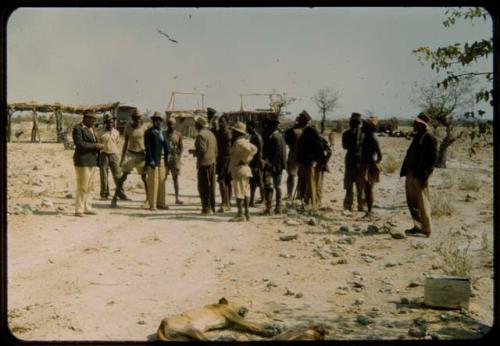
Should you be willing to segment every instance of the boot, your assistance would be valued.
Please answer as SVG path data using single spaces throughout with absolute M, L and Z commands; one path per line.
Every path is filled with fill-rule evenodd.
M 273 214 L 272 211 L 272 203 L 273 189 L 269 189 L 265 194 L 265 209 L 263 213 L 263 215 L 270 216 Z
M 251 183 L 250 190 L 250 199 L 249 206 L 251 207 L 255 207 L 254 199 L 256 190 L 256 186 L 252 184 Z
M 281 188 L 276 188 L 276 204 L 275 208 L 274 213 L 279 215 L 280 214 L 282 213 L 281 206 Z
M 248 198 L 246 195 L 244 199 L 244 203 L 245 215 L 246 221 L 250 221 L 249 211 L 248 206 L 249 208 L 249 203 Z
M 238 222 L 245 221 L 245 218 L 243 217 L 242 206 L 242 199 L 236 199 L 238 211 L 237 214 L 234 218 L 230 219 L 230 221 L 234 222 Z
M 116 208 L 117 206 L 117 202 L 118 194 L 123 191 L 123 186 L 126 179 L 128 175 L 128 173 L 123 173 L 122 175 L 117 182 L 117 186 L 116 186 L 114 195 L 113 196 L 111 204 L 111 208 Z

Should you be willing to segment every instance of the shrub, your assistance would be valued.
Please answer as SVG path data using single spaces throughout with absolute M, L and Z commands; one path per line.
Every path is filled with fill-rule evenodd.
M 457 237 L 456 233 L 449 232 L 437 248 L 437 252 L 441 255 L 443 265 L 442 269 L 445 275 L 460 276 L 470 278 L 472 266 L 471 258 L 469 252 L 470 241 L 464 248 L 458 245 L 460 237 Z
M 400 168 L 401 164 L 397 158 L 392 155 L 386 155 L 388 156 L 384 156 L 382 163 L 383 171 L 390 174 L 395 172 L 396 171 Z
M 444 172 L 443 174 L 442 172 L 441 178 L 442 182 L 441 187 L 446 189 L 450 189 L 453 187 L 454 183 L 453 179 L 449 173 L 448 172 Z
M 431 207 L 431 212 L 432 216 L 439 217 L 446 215 L 448 216 L 454 214 L 455 208 L 448 198 L 447 194 L 440 192 L 442 193 L 432 193 L 430 197 Z
M 475 175 L 471 174 L 467 175 L 465 175 L 460 178 L 459 188 L 462 190 L 473 191 L 478 191 L 481 185 L 481 181 Z

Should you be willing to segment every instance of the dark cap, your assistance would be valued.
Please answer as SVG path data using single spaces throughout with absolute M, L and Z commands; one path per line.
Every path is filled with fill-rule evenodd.
M 312 119 L 311 117 L 306 110 L 303 110 L 299 115 L 297 118 L 297 120 L 303 119 L 309 121 L 313 120 Z
M 216 110 L 210 107 L 208 107 L 206 113 L 207 111 L 207 115 L 214 115 L 216 114 Z
M 362 115 L 360 113 L 354 112 L 352 113 L 351 114 L 351 118 L 349 119 L 353 120 L 357 120 L 360 121 L 362 117 Z
M 424 113 L 422 112 L 418 114 L 415 120 L 416 121 L 422 123 L 426 125 L 428 125 L 430 121 L 430 117 Z

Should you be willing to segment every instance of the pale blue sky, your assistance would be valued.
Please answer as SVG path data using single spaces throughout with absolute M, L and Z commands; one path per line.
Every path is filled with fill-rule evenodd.
M 71 8 L 20 8 L 11 15 L 7 27 L 7 93 L 9 102 L 22 101 L 57 102 L 75 104 L 92 104 L 118 101 L 138 106 L 143 110 L 165 110 L 172 90 L 207 93 L 205 106 L 211 106 L 220 111 L 239 110 L 239 93 L 268 93 L 275 89 L 298 99 L 287 109 L 295 115 L 304 108 L 316 116 L 320 115 L 310 99 L 319 88 L 331 87 L 341 93 L 340 106 L 329 117 L 334 118 L 356 111 L 365 113 L 368 109 L 381 117 L 394 116 L 412 117 L 419 110 L 411 103 L 413 83 L 432 79 L 435 75 L 428 65 L 421 65 L 411 50 L 424 45 L 434 47 L 492 37 L 492 19 L 474 24 L 460 21 L 449 29 L 442 26 L 446 8 L 370 7 L 340 8 L 209 8 L 205 9 L 177 8 L 97 8 L 93 9 Z M 249 98 L 246 107 L 266 108 L 266 98 Z M 197 99 L 177 98 L 176 104 L 181 107 L 195 107 Z M 476 66 L 479 71 L 492 71 L 492 57 Z M 176 45 L 158 33 L 158 28 L 180 42 Z

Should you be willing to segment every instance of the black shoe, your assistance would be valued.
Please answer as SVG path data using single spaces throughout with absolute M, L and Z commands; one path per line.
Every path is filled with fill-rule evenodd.
M 430 233 L 425 232 L 422 230 L 415 227 L 413 227 L 413 228 L 405 230 L 405 234 L 409 236 L 418 236 L 422 235 L 426 237 L 430 237 Z
M 115 198 L 113 198 L 110 206 L 112 208 L 117 208 L 117 199 Z
M 131 199 L 127 196 L 124 194 L 120 194 L 117 196 L 120 200 L 131 201 Z

